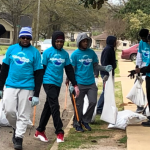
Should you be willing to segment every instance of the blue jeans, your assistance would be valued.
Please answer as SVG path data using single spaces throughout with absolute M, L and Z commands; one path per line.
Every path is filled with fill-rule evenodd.
M 105 84 L 103 80 L 103 89 L 103 90 L 98 101 L 97 108 L 97 112 L 102 113 L 103 108 L 104 104 L 104 88 Z M 101 75 L 102 79 L 103 79 L 104 75 Z

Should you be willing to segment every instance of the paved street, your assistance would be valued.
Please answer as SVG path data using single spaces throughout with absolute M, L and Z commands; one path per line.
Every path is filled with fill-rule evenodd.
M 30 128 L 28 128 L 26 133 L 25 136 L 24 140 L 23 145 L 24 150 L 46 150 L 48 149 L 48 145 L 52 143 L 55 137 L 56 137 L 54 132 L 55 132 L 53 125 L 52 117 L 50 120 L 47 126 L 46 132 L 47 136 L 50 140 L 50 142 L 48 143 L 43 143 L 34 139 L 33 136 L 35 132 L 35 130 L 38 125 L 41 113 L 45 102 L 46 96 L 44 91 L 42 87 L 41 91 L 40 96 L 40 105 L 37 106 L 36 117 L 35 126 L 36 127 L 31 130 L 31 134 L 29 137 Z M 13 150 L 12 137 L 12 128 L 10 127 L 1 127 L 0 130 L 0 150 Z M 59 98 L 60 104 L 60 110 L 62 113 L 63 108 L 64 108 L 65 90 L 65 85 L 63 82 Z M 64 126 L 64 128 L 67 124 L 73 113 L 73 111 L 69 95 L 68 96 L 68 101 L 67 105 L 69 114 L 67 119 L 63 120 Z M 96 52 L 99 58 L 101 53 L 100 51 L 96 51 Z M 3 56 L 0 56 L 0 63 L 2 60 Z M 64 82 L 66 77 L 65 73 L 64 72 Z M 72 50 L 67 52 L 69 52 L 70 55 L 73 51 Z M 31 119 L 32 121 L 32 117 L 31 115 Z

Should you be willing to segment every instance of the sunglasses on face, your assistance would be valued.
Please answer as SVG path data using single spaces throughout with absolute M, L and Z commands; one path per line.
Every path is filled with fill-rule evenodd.
M 21 39 L 24 39 L 31 40 L 31 37 L 22 36 Z
M 54 42 L 59 43 L 64 43 L 64 40 L 57 40 Z

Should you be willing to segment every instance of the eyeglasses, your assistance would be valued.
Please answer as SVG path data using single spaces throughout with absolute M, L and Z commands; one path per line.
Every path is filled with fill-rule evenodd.
M 64 40 L 57 40 L 54 42 L 59 43 L 64 43 Z
M 24 39 L 31 40 L 31 37 L 22 36 L 21 39 Z

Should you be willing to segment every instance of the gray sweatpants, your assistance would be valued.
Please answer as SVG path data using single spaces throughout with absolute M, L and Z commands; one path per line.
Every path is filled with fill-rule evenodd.
M 6 113 L 6 118 L 8 119 L 9 123 L 12 127 L 16 129 L 15 136 L 18 137 L 23 138 L 24 134 L 26 131 L 28 122 L 29 122 L 31 112 L 32 108 L 31 105 L 31 101 L 28 100 L 28 98 L 33 96 L 33 91 L 29 90 L 18 89 L 12 88 L 5 88 L 3 97 L 4 109 L 5 115 Z M 17 113 L 19 114 L 16 114 Z
M 95 109 L 95 107 L 97 103 L 97 91 L 98 89 L 95 83 L 91 85 L 80 85 L 80 84 L 78 85 L 80 92 L 79 96 L 80 97 L 76 98 L 76 102 L 79 118 L 79 120 L 84 122 L 86 123 L 90 123 Z M 89 108 L 88 106 L 87 111 L 83 116 L 83 110 L 84 98 L 86 94 L 87 94 L 87 95 L 89 102 Z M 77 121 L 75 116 L 74 119 L 75 123 Z

